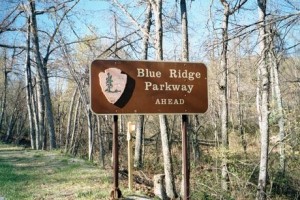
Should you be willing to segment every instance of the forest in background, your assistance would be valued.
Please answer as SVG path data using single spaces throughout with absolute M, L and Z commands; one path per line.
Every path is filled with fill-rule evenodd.
M 101 167 L 109 169 L 111 165 L 112 149 L 112 116 L 102 116 L 93 114 L 89 107 L 89 69 L 92 61 L 96 59 L 161 60 L 204 62 L 207 66 L 208 75 L 209 107 L 207 113 L 189 116 L 188 134 L 191 171 L 191 199 L 300 199 L 300 153 L 300 60 L 299 53 L 300 35 L 300 3 L 295 0 L 272 1 L 260 0 L 218 0 L 202 3 L 198 0 L 165 0 L 133 0 L 129 1 L 113 0 L 108 1 L 68 0 L 42 1 L 20 0 L 2 0 L 2 7 L 0 11 L 0 98 L 0 136 L 2 141 L 26 146 L 33 149 L 51 150 L 59 149 L 67 154 L 79 156 L 98 163 Z M 152 178 L 154 174 L 164 173 L 167 197 L 174 199 L 181 194 L 181 115 L 143 115 L 132 116 L 119 116 L 119 124 L 120 164 L 122 169 L 127 167 L 126 141 L 127 121 L 136 122 L 135 145 L 135 170 Z M 82 9 L 83 3 L 99 6 L 99 10 Z

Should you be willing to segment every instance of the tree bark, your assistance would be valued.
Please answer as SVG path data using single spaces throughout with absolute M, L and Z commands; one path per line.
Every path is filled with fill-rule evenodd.
M 12 137 L 13 133 L 13 129 L 17 120 L 18 116 L 21 113 L 19 112 L 18 111 L 18 107 L 20 103 L 20 98 L 21 92 L 20 90 L 21 86 L 19 86 L 19 89 L 17 91 L 17 95 L 15 99 L 14 106 L 13 104 L 13 109 L 10 117 L 9 120 L 7 128 L 5 141 L 8 142 L 9 142 Z
M 31 144 L 31 148 L 34 149 L 36 148 L 36 143 L 35 145 L 36 139 L 35 141 L 34 122 L 34 118 L 32 101 L 31 100 L 33 93 L 31 73 L 30 53 L 30 19 L 28 16 L 28 20 L 27 24 L 28 28 L 27 27 L 27 32 L 26 47 L 27 45 L 26 54 L 26 64 L 25 68 L 26 80 L 25 78 L 26 86 L 26 96 L 28 113 L 29 127 L 29 131 Z
M 99 115 L 97 115 L 96 118 L 97 122 L 98 132 L 99 148 L 99 159 L 101 164 L 104 169 L 105 166 L 105 153 L 104 140 L 103 133 L 101 131 L 101 123 Z
M 78 89 L 77 87 L 74 91 L 70 105 L 68 116 L 68 120 L 66 134 L 65 151 L 66 154 L 68 151 L 68 149 L 70 141 L 71 125 L 73 113 L 75 98 L 76 100 L 76 96 Z
M 229 187 L 228 165 L 227 160 L 227 154 L 229 145 L 228 138 L 228 65 L 227 61 L 228 59 L 227 55 L 228 49 L 228 27 L 230 12 L 229 4 L 224 0 L 223 1 L 221 0 L 222 3 L 224 8 L 223 14 L 222 29 L 222 44 L 221 61 L 220 65 L 221 75 L 219 86 L 220 91 L 221 107 L 221 150 L 222 156 L 221 154 L 222 159 L 221 166 L 221 186 L 223 191 L 228 191 Z
M 273 78 L 272 91 L 274 92 L 277 105 L 277 111 L 275 114 L 278 119 L 278 123 L 279 131 L 278 135 L 279 141 L 279 149 L 280 159 L 279 157 L 280 170 L 283 176 L 285 173 L 286 164 L 285 147 L 285 136 L 286 136 L 284 128 L 285 124 L 282 99 L 280 86 L 279 77 L 279 73 L 280 57 L 278 57 L 278 54 L 275 49 L 275 42 L 274 40 L 276 36 L 276 30 L 272 30 L 272 26 L 270 29 L 270 47 L 269 56 L 271 67 L 271 73 Z
M 247 0 L 242 0 L 237 2 L 233 8 L 230 8 L 230 4 L 225 0 L 220 0 L 224 8 L 223 12 L 222 27 L 222 42 L 221 61 L 220 65 L 221 75 L 219 86 L 220 91 L 221 107 L 221 142 L 222 140 L 221 147 L 222 156 L 221 169 L 221 187 L 226 193 L 229 189 L 229 176 L 228 171 L 227 154 L 229 149 L 228 130 L 228 101 L 229 95 L 228 97 L 229 92 L 228 81 L 228 41 L 229 37 L 228 36 L 228 31 L 229 17 L 233 14 L 245 4 Z
M 71 136 L 70 145 L 69 145 L 70 147 L 68 151 L 72 154 L 74 153 L 75 148 L 76 132 L 79 128 L 79 121 L 78 116 L 80 116 L 80 111 L 81 101 L 79 96 L 77 103 L 76 104 L 76 105 L 74 113 L 75 113 L 73 120 L 74 120 L 73 123 L 73 130 Z
M 182 130 L 182 162 L 182 179 L 180 196 L 183 198 L 187 197 L 189 200 L 189 188 L 185 188 L 185 187 L 189 187 L 189 172 L 190 164 L 189 166 L 190 152 L 189 137 L 187 131 Z M 186 0 L 180 0 L 181 21 L 182 44 L 182 52 L 181 50 L 182 56 L 181 54 L 182 61 L 189 61 L 189 56 L 188 27 L 188 20 L 187 13 Z M 184 157 L 186 157 L 187 161 L 186 163 L 187 165 L 188 166 L 184 166 Z M 187 177 L 187 185 L 185 185 L 184 177 Z M 188 155 L 184 155 L 185 153 L 185 147 L 186 149 L 186 154 Z M 186 124 L 187 122 L 188 120 L 186 120 Z M 187 167 L 187 169 L 184 168 Z M 187 115 L 186 118 L 187 119 Z
M 247 143 L 245 137 L 244 129 L 243 124 L 243 110 L 241 106 L 240 88 L 240 66 L 241 68 L 240 58 L 239 60 L 236 69 L 236 93 L 237 97 L 238 111 L 238 115 L 237 113 L 238 119 L 238 131 L 240 138 L 241 136 L 241 141 L 244 151 L 245 155 L 247 155 Z
M 182 41 L 182 55 L 181 57 L 183 61 L 189 61 L 189 48 L 188 25 L 188 18 L 187 13 L 186 0 L 180 0 L 181 19 L 181 23 Z
M 14 127 L 16 121 L 15 117 L 16 107 L 13 111 L 12 115 L 10 117 L 7 128 L 5 140 L 7 143 L 11 141 L 10 140 L 12 137 L 13 132 L 12 131 Z
M 143 164 L 142 155 L 142 145 L 144 134 L 143 135 L 144 129 L 144 115 L 139 115 L 138 117 L 136 129 L 136 133 L 135 148 L 134 163 L 134 167 L 138 168 L 138 169 L 142 168 Z
M 2 126 L 5 113 L 7 97 L 7 91 L 8 77 L 7 79 L 9 71 L 7 69 L 7 61 L 6 52 L 5 50 L 4 59 L 4 87 L 2 95 L 1 103 L 0 120 L 0 131 L 2 130 Z
M 36 88 L 37 106 L 37 116 L 38 122 L 37 120 L 38 126 L 38 133 L 36 133 L 36 145 L 37 145 L 36 149 L 41 149 L 42 147 L 42 141 L 44 141 L 44 137 L 45 137 L 44 133 L 45 127 L 44 128 L 45 111 L 44 98 L 43 94 L 43 90 L 41 81 L 41 77 L 38 75 L 36 75 Z
M 274 78 L 275 90 L 277 104 L 278 112 L 278 116 L 279 135 L 279 139 L 280 145 L 279 143 L 280 152 L 279 150 L 280 156 L 280 169 L 283 175 L 285 174 L 286 165 L 285 146 L 285 136 L 286 136 L 284 128 L 285 124 L 283 108 L 282 101 L 280 85 L 278 71 L 278 62 L 274 63 L 272 67 L 273 67 Z
M 94 139 L 94 135 L 92 123 L 92 113 L 90 109 L 88 109 L 87 112 L 88 129 L 88 145 L 89 147 L 88 156 L 90 162 L 93 158 L 93 149 Z
M 168 129 L 166 115 L 159 115 L 160 124 L 161 138 L 162 145 L 162 149 L 164 164 L 165 181 L 166 185 L 166 192 L 168 196 L 168 197 L 172 199 L 177 198 L 177 196 L 174 179 L 173 172 L 172 159 L 170 151 L 168 136 Z
M 142 146 L 144 135 L 144 115 L 139 115 L 138 118 L 136 129 L 135 151 L 134 160 L 134 167 L 138 168 L 142 168 L 143 166 L 143 155 L 142 157 L 143 149 L 143 144 Z M 148 52 L 149 36 L 151 25 L 151 20 L 152 16 L 151 5 L 148 1 L 147 3 L 147 9 L 146 13 L 145 18 L 146 19 L 143 33 L 143 47 L 142 58 L 143 60 L 147 60 L 148 58 Z
M 267 49 L 266 40 L 266 0 L 258 0 L 258 10 L 259 20 L 258 18 L 259 24 L 259 41 L 260 53 L 261 57 L 259 65 L 260 77 L 260 82 L 259 84 L 261 97 L 259 99 L 262 101 L 258 102 L 259 106 L 259 116 L 260 124 L 259 122 L 260 128 L 260 140 L 261 150 L 260 163 L 258 185 L 258 189 L 256 199 L 262 200 L 266 200 L 266 190 L 268 167 L 268 159 L 269 137 L 269 89 L 270 85 L 269 78 L 269 74 L 267 62 L 267 57 L 266 53 Z
M 32 87 L 32 94 L 30 98 L 31 104 L 32 104 L 33 114 L 33 118 L 35 133 L 35 149 L 40 149 L 41 145 L 40 144 L 40 138 L 39 121 L 38 108 L 37 93 L 38 93 L 37 89 L 36 78 L 34 77 L 33 76 L 31 81 L 33 86 L 34 84 L 35 86 L 36 87 Z
M 164 168 L 166 187 L 166 191 L 169 198 L 173 199 L 177 197 L 173 173 L 173 170 L 171 156 L 170 152 L 168 136 L 167 121 L 166 115 L 159 114 L 160 127 L 161 137 L 163 153 L 164 163 Z M 156 59 L 159 60 L 163 60 L 163 43 L 162 10 L 162 0 L 151 0 L 151 5 L 153 9 L 155 18 L 155 25 L 156 39 L 155 43 L 156 55 Z

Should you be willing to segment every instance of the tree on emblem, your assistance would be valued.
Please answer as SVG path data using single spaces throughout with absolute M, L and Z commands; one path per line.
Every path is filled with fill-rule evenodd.
M 106 83 L 107 89 L 104 91 L 111 92 L 112 92 L 111 89 L 113 86 L 112 82 L 113 83 L 112 75 L 109 73 L 107 74 Z
M 116 91 L 113 91 L 111 90 L 113 86 L 113 82 L 112 75 L 109 73 L 107 73 L 106 83 L 107 89 L 104 91 L 111 93 L 122 92 L 116 89 L 114 90 Z

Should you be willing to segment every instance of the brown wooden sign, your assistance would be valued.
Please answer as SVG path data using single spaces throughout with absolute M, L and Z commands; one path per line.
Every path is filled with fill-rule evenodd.
M 207 75 L 207 70 L 205 65 L 201 63 L 179 62 L 163 62 L 141 61 L 109 60 L 96 60 L 91 63 L 90 77 L 91 110 L 97 114 L 150 114 L 155 113 L 166 114 L 170 113 L 177 114 L 188 114 L 203 113 L 208 109 Z

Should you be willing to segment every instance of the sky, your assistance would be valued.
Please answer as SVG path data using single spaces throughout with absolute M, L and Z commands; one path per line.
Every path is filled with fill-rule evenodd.
M 129 17 L 125 15 L 119 8 L 113 7 L 110 3 L 105 0 L 83 0 L 76 6 L 75 11 L 78 12 L 85 12 L 84 17 L 78 18 L 76 23 L 83 24 L 86 22 L 93 25 L 97 30 L 99 35 L 114 31 L 114 26 L 113 15 L 114 11 L 119 18 L 119 20 L 130 22 Z M 189 32 L 191 37 L 190 41 L 194 44 L 198 43 L 202 43 L 206 37 L 202 37 L 198 35 L 204 36 L 204 34 L 199 34 L 199 32 L 205 32 L 206 27 L 207 23 L 207 18 L 209 11 L 209 7 L 210 1 L 202 1 L 196 0 L 194 1 L 189 1 L 187 6 L 189 11 L 189 23 L 191 28 Z M 179 4 L 175 1 L 163 1 L 164 5 L 164 10 L 166 17 L 179 17 L 180 9 Z M 134 5 L 136 4 L 134 0 L 119 0 L 122 4 L 131 6 L 129 12 L 136 18 L 143 18 L 143 9 Z M 178 34 L 174 34 L 169 32 L 164 40 L 164 45 L 168 46 L 171 42 L 172 45 L 181 46 L 180 39 Z M 80 25 L 83 33 L 88 31 L 86 27 L 82 25 Z M 137 29 L 137 26 L 133 25 L 130 27 L 128 27 L 128 31 L 131 29 Z M 180 48 L 177 48 L 177 51 L 180 51 Z M 198 44 L 197 48 L 201 48 Z M 171 48 L 166 48 L 166 51 Z M 175 57 L 172 59 L 176 59 Z
M 195 0 L 191 1 L 187 0 L 187 4 L 189 25 L 189 32 L 191 47 L 191 55 L 195 56 L 190 59 L 203 59 L 207 56 L 205 53 L 207 43 L 213 40 L 216 36 L 220 37 L 222 15 L 223 13 L 221 4 L 219 0 Z M 83 23 L 88 22 L 94 26 L 99 34 L 106 34 L 109 32 L 113 32 L 114 27 L 113 16 L 114 11 L 119 16 L 119 20 L 130 22 L 130 19 L 119 9 L 112 6 L 107 0 L 81 0 L 79 4 L 76 7 L 76 11 L 85 13 L 83 18 L 78 18 L 78 23 L 84 24 Z M 234 23 L 245 24 L 249 24 L 254 23 L 257 19 L 256 1 L 250 0 L 245 4 L 246 10 L 242 10 L 237 13 L 237 15 L 231 17 L 231 21 Z M 181 41 L 180 34 L 168 32 L 165 36 L 164 40 L 165 50 L 167 54 L 172 54 L 172 51 L 180 51 Z M 180 9 L 178 0 L 170 0 L 168 1 L 164 0 L 163 3 L 165 18 L 172 18 L 175 16 L 179 20 Z M 145 11 L 135 5 L 136 0 L 119 0 L 122 4 L 132 6 L 128 11 L 136 18 L 142 18 L 142 13 Z M 83 33 L 89 31 L 83 26 L 81 26 Z M 132 25 L 128 29 L 137 29 L 136 25 Z M 169 59 L 178 59 L 178 58 L 170 56 Z M 165 22 L 164 27 L 165 28 L 169 25 Z M 176 28 L 180 31 L 180 27 Z M 167 47 L 169 46 L 174 46 L 171 48 Z
M 131 21 L 119 8 L 112 6 L 112 0 L 81 0 L 75 7 L 73 11 L 72 22 L 76 27 L 76 32 L 81 36 L 91 35 L 91 29 L 99 36 L 105 36 L 105 35 L 113 37 L 114 31 L 114 14 L 115 12 L 119 22 L 118 32 L 120 30 L 120 38 L 126 31 L 128 32 L 138 29 L 135 24 L 122 29 L 122 26 Z M 208 43 L 212 42 L 216 36 L 220 37 L 222 14 L 222 7 L 219 0 L 187 0 L 190 42 L 192 59 L 204 59 L 206 55 L 205 53 Z M 245 9 L 238 12 L 236 16 L 231 16 L 231 25 L 235 23 L 240 24 L 250 24 L 256 22 L 257 18 L 256 0 L 249 0 L 245 5 Z M 165 34 L 164 44 L 166 48 L 165 52 L 169 55 L 168 59 L 178 59 L 173 52 L 175 51 L 180 52 L 181 40 L 179 32 L 181 28 L 177 25 L 178 30 L 174 32 L 169 32 Z M 175 16 L 180 21 L 179 13 L 180 14 L 179 0 L 167 0 L 163 0 L 164 14 L 164 19 L 174 18 Z M 286 14 L 291 12 L 295 12 L 298 8 L 294 8 L 284 0 L 280 1 L 276 0 L 270 0 L 269 3 L 274 11 L 273 13 L 281 13 Z M 129 12 L 142 23 L 144 8 L 142 8 L 136 4 L 137 0 L 118 0 L 123 4 L 129 7 Z M 0 17 L 3 18 L 3 17 L 11 7 L 22 0 L 0 0 L 3 4 L 0 8 Z M 46 17 L 39 16 L 40 19 L 43 18 L 39 25 L 41 27 L 50 29 L 51 25 Z M 18 38 L 21 33 L 14 33 L 14 35 L 9 35 L 8 39 Z M 289 0 L 293 4 L 300 7 L 299 0 Z M 71 33 L 65 35 L 70 37 L 70 40 L 74 39 L 70 30 L 64 29 L 64 31 Z M 167 20 L 164 22 L 164 27 L 167 32 Z M 22 26 L 25 22 L 21 20 L 17 22 Z M 9 2 L 16 2 L 13 4 L 7 2 Z M 209 12 L 211 8 L 213 12 Z M 294 41 L 290 40 L 292 44 Z
M 71 25 L 75 25 L 75 30 L 81 38 L 91 34 L 91 30 L 100 37 L 104 36 L 113 38 L 108 42 L 113 43 L 113 39 L 115 35 L 114 26 L 114 12 L 118 20 L 118 36 L 121 37 L 126 33 L 138 29 L 136 25 L 131 24 L 125 28 L 126 23 L 131 22 L 129 18 L 122 11 L 111 4 L 112 0 L 81 0 L 72 12 L 71 21 Z M 207 63 L 209 59 L 209 54 L 208 45 L 212 44 L 216 38 L 220 39 L 221 33 L 222 7 L 219 0 L 188 0 L 187 6 L 189 23 L 190 61 L 194 61 Z M 166 23 L 172 20 L 165 20 L 164 27 L 165 32 L 164 45 L 165 60 L 172 60 L 176 61 L 180 59 L 181 41 L 180 28 L 178 23 L 177 27 L 171 31 L 166 28 L 171 24 Z M 254 23 L 257 19 L 257 15 L 256 0 L 249 0 L 245 6 L 246 9 L 240 10 L 236 15 L 231 17 L 230 24 L 231 28 L 235 24 L 241 25 Z M 272 14 L 287 14 L 300 11 L 300 0 L 290 0 L 296 7 L 286 4 L 287 0 L 268 0 L 269 4 L 272 5 Z M 180 24 L 180 13 L 179 0 L 163 0 L 163 7 L 164 19 L 176 18 Z M 134 17 L 138 19 L 141 24 L 143 23 L 143 13 L 145 10 L 136 4 L 137 0 L 118 0 L 123 4 L 129 7 L 129 11 Z M 0 43 L 7 42 L 13 44 L 21 43 L 24 44 L 25 33 L 20 31 L 0 35 Z M 22 0 L 0 0 L 0 22 L 9 10 Z M 43 16 L 39 16 L 39 27 L 44 31 L 41 35 L 53 32 L 52 27 L 54 25 L 50 18 Z M 295 44 L 295 40 L 299 42 L 299 34 L 300 30 L 299 25 L 292 28 L 289 37 L 286 41 L 290 46 Z M 64 27 L 62 30 L 65 36 L 71 41 L 76 39 L 74 35 L 70 29 Z M 16 25 L 21 27 L 24 26 L 24 17 L 18 20 Z M 256 43 L 255 37 L 258 33 L 252 33 L 253 37 L 251 42 Z M 139 55 L 132 55 L 133 59 L 140 59 Z M 153 47 L 151 59 L 155 59 Z M 50 58 L 55 60 L 55 55 Z M 255 44 L 251 48 L 255 50 Z M 244 52 L 248 53 L 246 48 Z M 300 52 L 298 47 L 298 54 Z M 29 0 L 23 0 L 25 2 Z M 46 1 L 53 2 L 51 0 Z

